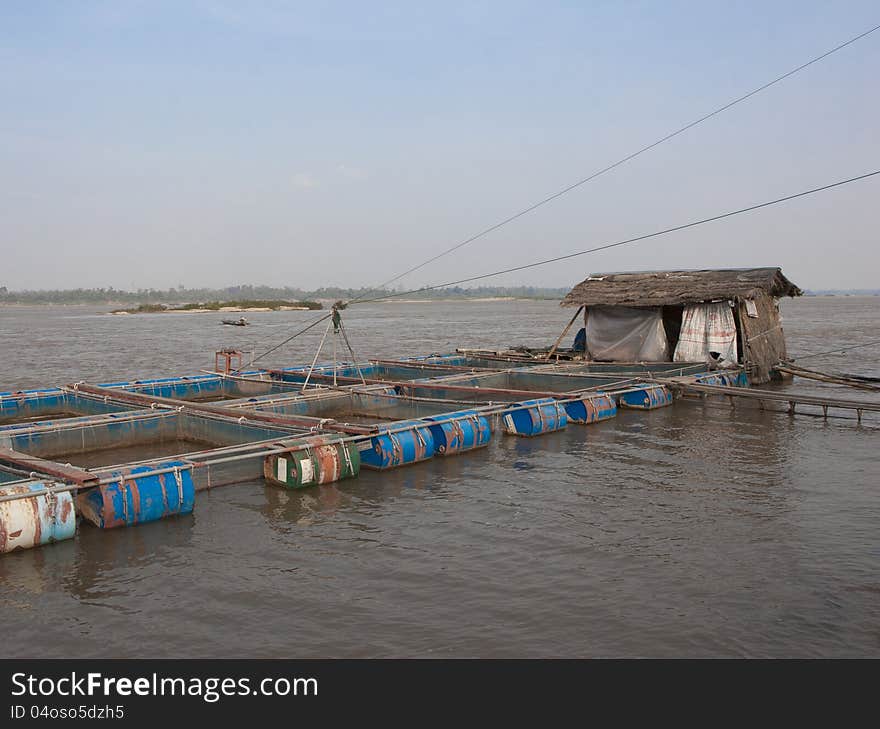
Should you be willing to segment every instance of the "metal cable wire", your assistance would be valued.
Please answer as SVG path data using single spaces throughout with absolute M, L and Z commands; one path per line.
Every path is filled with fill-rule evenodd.
M 810 353 L 794 357 L 790 357 L 788 361 L 797 362 L 807 358 L 842 352 L 876 345 L 880 345 L 880 340 L 876 340 L 870 342 L 848 346 L 832 350 L 822 352 Z
M 772 206 L 876 176 L 880 173 L 880 169 L 871 172 L 764 202 L 646 234 L 543 260 L 453 281 L 401 292 L 394 292 L 378 297 L 351 301 L 348 305 L 378 302 L 393 298 L 470 282 L 545 265 L 665 235 Z M 321 322 L 333 316 L 332 311 L 315 320 L 286 339 L 253 359 L 251 364 L 282 347 L 293 339 L 309 330 Z
M 417 265 L 375 287 L 381 289 L 416 271 L 514 221 L 581 186 L 687 131 L 824 59 L 880 29 L 880 24 L 869 29 L 839 44 L 833 48 L 737 98 L 605 167 L 552 194 Z M 358 302 L 362 297 L 356 297 L 348 303 Z
M 295 338 L 309 330 L 321 322 L 331 317 L 332 317 L 332 310 L 331 312 L 320 317 L 309 324 L 275 346 L 255 357 L 251 360 L 251 364 L 273 352 L 280 348 Z
M 757 204 L 668 228 L 650 233 L 539 261 L 453 281 L 401 292 L 392 292 L 383 296 L 349 303 L 369 303 L 470 282 L 508 273 L 520 271 L 565 260 L 608 249 L 657 237 L 764 208 L 875 176 L 880 174 L 880 169 L 875 171 Z
M 880 25 L 876 25 L 762 85 L 603 168 L 512 215 L 375 287 L 381 289 L 537 209 L 687 131 L 843 49 L 880 29 Z M 447 283 L 365 299 L 363 294 L 350 300 L 346 304 L 374 302 L 405 295 L 473 281 L 537 266 L 669 233 L 774 204 L 871 176 L 877 172 L 758 205 L 658 232 L 535 263 Z M 318 319 L 272 348 L 252 359 L 251 364 L 278 349 L 332 315 L 328 314 Z

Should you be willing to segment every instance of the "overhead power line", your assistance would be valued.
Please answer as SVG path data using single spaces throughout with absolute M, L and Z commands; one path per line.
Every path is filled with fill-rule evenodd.
M 876 340 L 874 341 L 843 347 L 836 349 L 827 351 L 810 353 L 790 358 L 793 362 L 807 358 L 837 353 L 871 346 L 880 345 L 880 340 Z
M 524 216 L 650 150 L 666 142 L 746 100 L 875 32 L 880 28 L 880 24 L 869 29 L 843 42 L 823 53 L 710 112 L 607 166 L 581 179 L 477 233 L 377 286 L 381 289 L 459 249 Z M 361 297 L 356 297 L 351 303 L 358 301 Z
M 610 171 L 742 102 L 875 32 L 880 29 L 880 25 L 876 25 L 762 85 L 603 168 L 489 227 L 375 287 L 381 289 L 451 253 L 477 240 Z M 443 284 L 367 299 L 363 298 L 366 293 L 352 299 L 347 303 L 365 303 L 482 279 L 540 265 L 664 234 L 767 206 L 871 176 L 877 172 L 862 176 L 759 205 L 633 239 L 627 240 L 549 260 Z M 252 362 L 259 360 L 326 319 L 330 314 L 315 320 L 274 347 L 254 358 Z
M 739 215 L 824 191 L 876 176 L 880 174 L 880 170 L 871 172 L 764 202 L 646 234 L 543 260 L 453 281 L 401 292 L 396 292 L 373 298 L 350 301 L 348 305 L 376 302 L 407 295 L 475 281 L 545 265 L 661 236 Z M 332 316 L 331 312 L 319 317 L 278 344 L 253 359 L 251 364 L 277 350 L 294 339 Z
M 661 236 L 750 212 L 811 195 L 879 175 L 880 169 L 864 174 L 781 197 L 698 220 L 626 239 L 567 254 L 504 269 L 434 285 L 406 291 L 400 291 L 369 299 L 353 299 L 349 304 L 366 304 L 433 290 L 484 279 L 546 265 L 585 255 Z M 283 341 L 251 360 L 251 364 L 279 349 L 292 340 L 333 316 L 331 312 L 316 319 Z M 804 356 L 816 356 L 812 354 Z
M 332 311 L 314 320 L 310 323 L 272 348 L 255 357 L 251 360 L 251 364 L 277 350 L 295 338 L 309 330 L 321 322 L 333 316 Z
M 458 280 L 401 292 L 393 292 L 383 296 L 350 303 L 366 303 L 380 301 L 401 296 L 467 283 L 508 273 L 520 271 L 569 259 L 665 235 L 750 212 L 866 179 L 880 174 L 880 168 L 878 170 L 757 204 L 646 234 L 555 257 Z

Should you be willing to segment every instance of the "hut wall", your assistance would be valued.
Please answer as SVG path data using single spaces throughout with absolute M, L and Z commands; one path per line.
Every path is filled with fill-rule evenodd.
M 767 383 L 771 378 L 771 370 L 778 361 L 787 357 L 784 335 L 775 298 L 765 293 L 758 293 L 753 297 L 758 315 L 757 319 L 748 315 L 746 301 L 742 300 L 738 301 L 739 320 L 741 324 L 744 355 L 750 379 L 753 384 Z

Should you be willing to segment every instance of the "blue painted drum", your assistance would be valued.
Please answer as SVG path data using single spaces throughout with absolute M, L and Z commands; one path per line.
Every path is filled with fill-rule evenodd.
M 16 549 L 26 549 L 72 538 L 76 530 L 76 519 L 71 492 L 42 493 L 51 485 L 40 482 L 32 482 L 0 489 L 0 496 L 15 495 L 23 495 L 21 498 L 0 503 L 0 553 L 10 552 Z M 33 496 L 24 496 L 34 492 Z
M 165 517 L 192 512 L 195 498 L 195 489 L 189 465 L 182 461 L 171 461 L 148 466 L 138 466 L 124 472 L 113 472 L 110 476 L 118 476 L 120 480 L 91 489 L 77 496 L 77 507 L 82 516 L 98 527 L 106 529 L 154 521 Z M 154 471 L 177 467 L 175 471 L 155 475 Z
M 402 421 L 393 425 L 394 432 L 387 432 L 372 436 L 358 445 L 362 466 L 377 470 L 382 470 L 418 462 L 432 458 L 435 452 L 435 445 L 433 435 L 429 426 L 425 421 Z
M 565 408 L 569 421 L 580 424 L 589 424 L 617 416 L 617 404 L 612 394 L 600 393 L 573 401 L 564 403 Z
M 733 387 L 749 387 L 748 377 L 743 369 L 735 372 L 724 372 L 720 371 L 696 376 L 696 382 L 700 384 Z
M 634 388 L 618 393 L 618 400 L 619 406 L 627 408 L 649 410 L 667 406 L 671 404 L 673 400 L 672 392 L 666 387 L 661 385 L 645 385 L 647 386 Z
M 428 421 L 445 420 L 430 426 L 435 445 L 435 452 L 439 455 L 447 456 L 471 450 L 488 445 L 491 438 L 491 431 L 488 419 L 473 410 L 465 410 L 434 417 L 424 418 Z
M 517 403 L 501 417 L 506 432 L 511 435 L 531 437 L 556 431 L 565 428 L 568 422 L 568 418 L 565 408 L 555 398 L 544 398 Z

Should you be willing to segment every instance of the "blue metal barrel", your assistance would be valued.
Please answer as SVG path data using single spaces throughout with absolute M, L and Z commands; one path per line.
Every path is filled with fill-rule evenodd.
M 696 381 L 700 384 L 734 387 L 749 387 L 748 378 L 744 370 L 740 370 L 735 372 L 722 372 L 720 371 L 697 376 Z
M 648 410 L 663 407 L 671 404 L 673 400 L 672 392 L 666 387 L 661 385 L 645 385 L 645 386 L 632 388 L 619 393 L 618 398 L 619 406 L 627 408 Z
M 503 415 L 502 420 L 507 434 L 522 436 L 535 436 L 556 431 L 566 427 L 568 422 L 568 418 L 564 407 L 555 398 L 544 398 L 517 403 Z
M 113 472 L 111 476 L 119 476 L 121 480 L 96 487 L 78 495 L 77 506 L 82 516 L 100 528 L 112 528 L 153 521 L 169 516 L 189 513 L 193 510 L 195 495 L 194 483 L 189 465 L 181 461 L 170 461 L 149 466 L 134 467 L 123 472 Z M 179 470 L 163 474 L 153 474 L 154 470 L 179 467 Z
M 368 468 L 382 470 L 425 460 L 433 457 L 436 448 L 430 426 L 422 420 L 394 422 L 393 429 L 398 432 L 388 432 L 372 436 L 369 441 L 365 441 L 359 444 L 361 464 Z M 411 426 L 411 428 L 398 431 L 397 428 Z
M 464 410 L 424 419 L 430 421 L 441 420 L 446 421 L 430 425 L 430 429 L 434 439 L 435 451 L 438 455 L 448 456 L 488 445 L 491 438 L 491 431 L 488 419 L 473 410 Z
M 52 494 L 41 494 L 0 503 L 0 553 L 10 552 L 16 549 L 25 549 L 72 538 L 76 529 L 76 519 L 72 495 L 68 492 L 60 492 Z M 43 491 L 52 484 L 33 482 L 0 489 L 0 495 L 25 494 Z
M 613 396 L 606 393 L 598 393 L 564 404 L 567 416 L 570 421 L 581 424 L 588 424 L 615 417 L 617 413 L 617 405 Z

